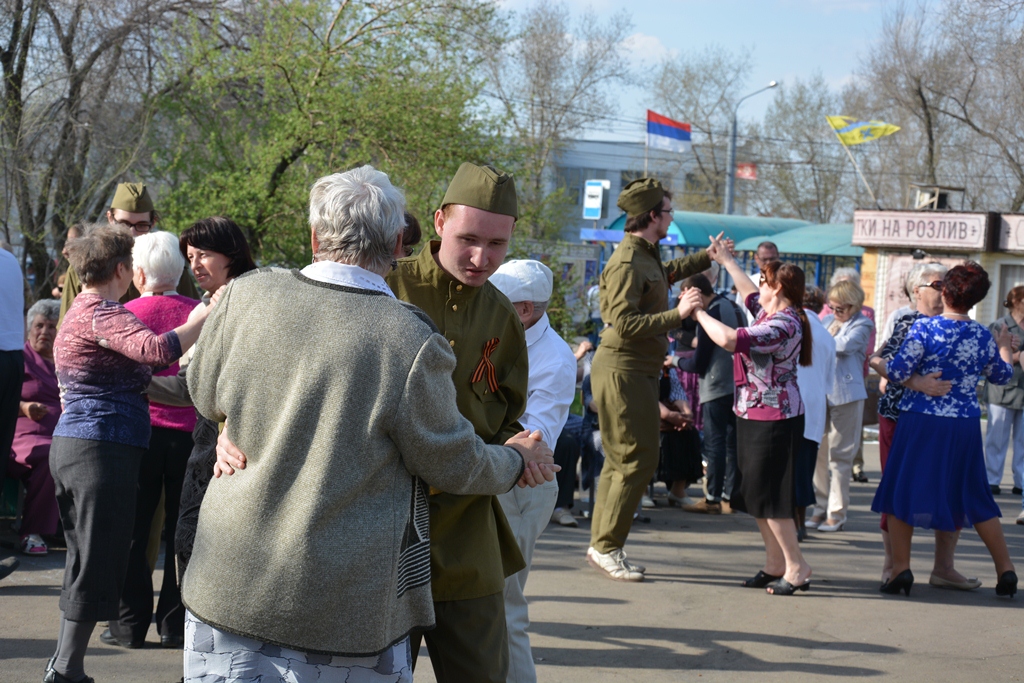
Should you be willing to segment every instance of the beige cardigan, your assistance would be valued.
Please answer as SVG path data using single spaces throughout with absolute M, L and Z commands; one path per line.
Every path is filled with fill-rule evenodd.
M 249 459 L 246 469 L 211 482 L 202 506 L 192 558 L 183 580 L 183 602 L 199 619 L 227 631 L 301 651 L 348 656 L 376 655 L 414 630 L 432 627 L 434 620 L 429 578 L 429 523 L 425 483 L 459 494 L 497 494 L 509 490 L 523 473 L 523 459 L 513 448 L 485 445 L 457 409 L 451 374 L 457 361 L 448 344 L 419 310 L 386 295 L 313 281 L 295 271 L 259 270 L 235 279 L 208 319 L 188 371 L 188 387 L 198 411 L 212 420 L 226 421 L 232 438 Z

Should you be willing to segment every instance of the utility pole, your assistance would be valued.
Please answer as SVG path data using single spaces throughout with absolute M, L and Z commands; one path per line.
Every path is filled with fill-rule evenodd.
M 732 112 L 728 150 L 728 161 L 725 196 L 723 213 L 729 215 L 733 213 L 734 203 L 736 163 L 737 117 L 740 104 L 747 99 L 779 85 L 777 81 L 772 80 L 766 87 L 742 97 L 736 104 Z

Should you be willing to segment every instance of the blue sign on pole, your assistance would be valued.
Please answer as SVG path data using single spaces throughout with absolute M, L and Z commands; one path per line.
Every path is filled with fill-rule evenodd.
M 589 220 L 596 221 L 603 218 L 602 212 L 604 196 L 604 192 L 610 188 L 610 181 L 606 180 L 586 180 L 584 189 L 583 212 L 583 220 Z

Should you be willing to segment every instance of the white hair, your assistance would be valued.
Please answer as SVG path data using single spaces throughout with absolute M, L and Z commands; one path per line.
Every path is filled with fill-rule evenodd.
M 309 220 L 319 244 L 315 259 L 334 261 L 358 266 L 379 274 L 387 273 L 394 258 L 393 253 L 397 240 L 405 228 L 405 200 L 402 192 L 391 184 L 388 176 L 368 165 L 351 170 L 323 177 L 316 181 L 310 192 Z
M 935 277 L 943 278 L 948 271 L 947 267 L 940 263 L 931 262 L 929 263 L 919 263 L 913 267 L 907 276 L 906 288 L 909 296 L 913 300 L 913 290 L 922 286 L 929 285 Z
M 36 317 L 42 315 L 45 319 L 57 322 L 60 310 L 60 301 L 55 299 L 41 299 L 31 306 L 26 314 L 26 327 L 31 327 Z
M 860 287 L 861 279 L 860 273 L 855 268 L 843 267 L 835 270 L 830 280 L 830 286 L 833 286 L 841 281 L 848 280 Z
M 173 289 L 177 287 L 184 268 L 185 262 L 180 250 L 178 238 L 173 234 L 161 231 L 142 234 L 135 238 L 132 254 L 133 268 L 140 270 L 146 275 L 146 289 L 151 291 Z

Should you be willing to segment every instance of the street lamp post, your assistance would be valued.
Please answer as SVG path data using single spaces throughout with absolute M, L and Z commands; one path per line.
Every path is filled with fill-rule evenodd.
M 725 200 L 723 213 L 728 215 L 733 213 L 734 205 L 736 162 L 737 120 L 739 106 L 744 100 L 777 86 L 779 82 L 772 80 L 766 87 L 742 97 L 733 108 L 728 149 L 728 165 L 726 181 Z

